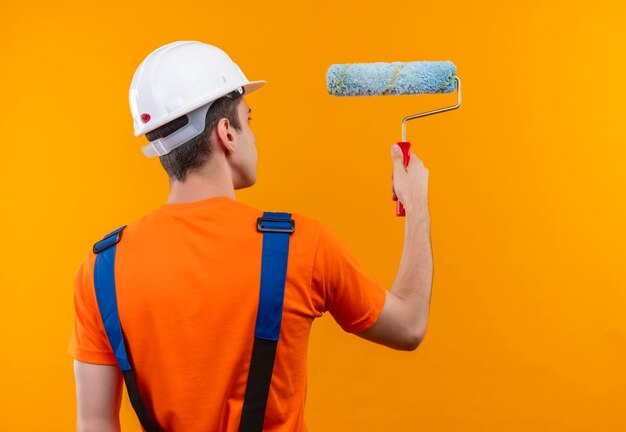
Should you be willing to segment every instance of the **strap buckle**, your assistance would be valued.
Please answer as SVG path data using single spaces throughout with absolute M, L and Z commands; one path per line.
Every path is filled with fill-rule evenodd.
M 270 232 L 291 233 L 295 232 L 295 221 L 292 219 L 283 219 L 264 217 L 258 217 L 257 220 L 257 230 L 261 232 Z
M 111 246 L 115 245 L 120 241 L 122 232 L 126 227 L 126 225 L 123 226 L 108 234 L 101 240 L 93 245 L 93 253 L 97 254 Z
M 244 94 L 245 92 L 245 88 L 242 86 L 241 86 L 225 95 L 225 97 L 230 98 L 228 99 L 233 99 Z

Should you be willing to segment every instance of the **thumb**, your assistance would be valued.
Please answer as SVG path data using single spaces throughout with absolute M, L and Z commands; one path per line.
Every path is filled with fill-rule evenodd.
M 391 156 L 394 167 L 394 172 L 400 171 L 401 169 L 401 172 L 406 172 L 406 168 L 404 167 L 403 158 L 403 154 L 399 145 L 395 144 L 393 144 L 391 148 Z

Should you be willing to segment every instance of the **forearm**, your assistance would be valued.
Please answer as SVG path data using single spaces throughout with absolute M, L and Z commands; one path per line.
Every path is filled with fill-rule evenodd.
M 405 222 L 405 236 L 400 264 L 391 291 L 395 295 L 404 301 L 408 309 L 411 331 L 418 335 L 420 340 L 424 337 L 428 320 L 433 274 L 433 263 L 430 233 L 430 216 L 427 208 L 414 209 L 407 206 Z
M 119 419 L 78 419 L 77 424 L 77 432 L 119 432 L 121 431 Z

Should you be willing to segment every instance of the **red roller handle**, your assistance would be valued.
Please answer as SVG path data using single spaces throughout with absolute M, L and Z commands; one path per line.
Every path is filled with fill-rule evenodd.
M 407 167 L 409 162 L 410 154 L 410 148 L 411 142 L 397 142 L 401 149 L 402 150 L 404 167 Z M 400 216 L 405 217 L 405 210 L 402 204 L 399 199 L 396 202 L 396 216 Z

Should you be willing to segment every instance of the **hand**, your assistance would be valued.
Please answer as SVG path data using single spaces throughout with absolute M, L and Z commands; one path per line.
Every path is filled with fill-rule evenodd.
M 410 152 L 409 162 L 406 168 L 404 167 L 402 151 L 398 145 L 394 143 L 391 154 L 394 169 L 392 175 L 392 201 L 400 200 L 408 214 L 416 211 L 419 212 L 428 212 L 428 179 L 429 171 L 415 153 Z

